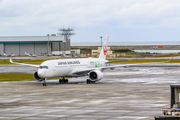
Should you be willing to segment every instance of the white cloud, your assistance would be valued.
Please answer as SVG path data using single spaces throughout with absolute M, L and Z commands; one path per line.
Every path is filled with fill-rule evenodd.
M 174 19 L 178 18 L 180 13 L 179 11 L 180 9 L 180 1 L 173 1 L 165 0 L 167 1 L 161 0 L 152 0 L 150 1 L 144 1 L 136 3 L 128 7 L 123 7 L 115 14 L 118 16 L 117 19 L 121 20 L 126 24 L 127 22 L 127 26 L 130 27 L 150 27 L 164 27 L 161 22 L 172 17 Z M 173 27 L 175 26 L 168 25 L 168 27 Z M 180 24 L 176 25 L 179 27 Z
M 59 26 L 65 26 L 86 27 L 90 27 L 105 26 L 107 22 L 110 26 L 112 22 L 117 21 L 119 27 L 135 28 L 164 27 L 180 27 L 179 17 L 180 13 L 180 1 L 176 0 L 172 1 L 173 0 L 112 0 L 114 1 L 106 0 L 56 0 L 12 0 L 0 0 L 0 26 L 5 30 L 19 28 L 28 30 L 32 29 L 39 31 L 43 29 L 56 28 Z

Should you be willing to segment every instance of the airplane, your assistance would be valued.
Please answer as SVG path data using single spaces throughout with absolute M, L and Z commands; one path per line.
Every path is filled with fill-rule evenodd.
M 26 52 L 25 51 L 25 55 L 27 55 L 31 57 L 37 57 L 37 55 L 35 54 L 30 54 Z
M 64 79 L 59 79 L 59 83 L 65 84 L 63 83 L 68 83 L 68 79 L 65 79 L 65 77 L 78 77 L 89 76 L 89 79 L 86 80 L 86 83 L 89 84 L 95 83 L 103 78 L 103 72 L 105 69 L 109 69 L 113 70 L 117 67 L 124 67 L 135 66 L 138 64 L 128 64 L 114 65 L 110 65 L 108 64 L 113 62 L 111 61 L 106 60 L 107 50 L 107 45 L 109 37 L 110 36 L 107 36 L 104 42 L 99 58 L 88 58 L 70 59 L 65 59 L 49 60 L 45 61 L 39 65 L 26 64 L 22 63 L 13 62 L 12 60 L 12 56 L 11 55 L 10 62 L 12 63 L 29 66 L 36 67 L 38 68 L 36 72 L 34 74 L 34 79 L 38 82 L 43 82 L 42 86 L 46 86 L 46 79 L 49 78 L 57 77 L 61 77 Z M 116 61 L 114 62 L 118 62 L 120 61 Z M 150 63 L 146 63 L 144 64 L 148 64 Z
M 4 53 L 4 56 L 8 57 L 12 57 L 11 56 L 15 57 L 15 54 L 11 53 L 12 54 L 8 54 Z

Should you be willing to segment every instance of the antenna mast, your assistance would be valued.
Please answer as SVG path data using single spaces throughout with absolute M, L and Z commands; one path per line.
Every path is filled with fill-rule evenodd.
M 69 38 L 73 35 L 76 35 L 76 33 L 72 32 L 75 30 L 72 28 L 59 28 L 58 31 L 62 31 L 57 34 L 60 35 L 64 35 L 65 37 L 65 39 L 71 39 Z
M 59 35 L 63 35 L 64 36 L 66 41 L 69 39 L 70 41 L 70 37 L 73 35 L 77 35 L 76 34 L 74 31 L 73 33 L 74 29 L 72 28 L 60 28 L 57 30 L 61 32 L 57 33 Z M 65 56 L 65 50 L 66 52 L 65 47 L 65 43 L 64 41 L 63 48 L 63 53 Z

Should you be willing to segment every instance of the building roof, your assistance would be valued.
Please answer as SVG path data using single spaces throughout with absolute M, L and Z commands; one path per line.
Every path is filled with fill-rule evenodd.
M 65 42 L 65 40 L 64 36 L 60 35 L 62 36 L 1 36 L 0 39 L 0 43 L 48 43 L 49 40 L 50 44 L 52 42 Z

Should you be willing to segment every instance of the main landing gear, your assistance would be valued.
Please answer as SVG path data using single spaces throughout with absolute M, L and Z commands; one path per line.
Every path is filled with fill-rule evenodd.
M 47 86 L 46 81 L 46 79 L 45 79 L 42 85 L 45 86 Z
M 88 84 L 95 84 L 96 81 L 93 81 L 89 79 L 87 79 L 86 82 Z
M 65 84 L 68 83 L 68 79 L 65 79 L 63 76 L 63 79 L 59 79 L 59 83 L 61 84 Z

